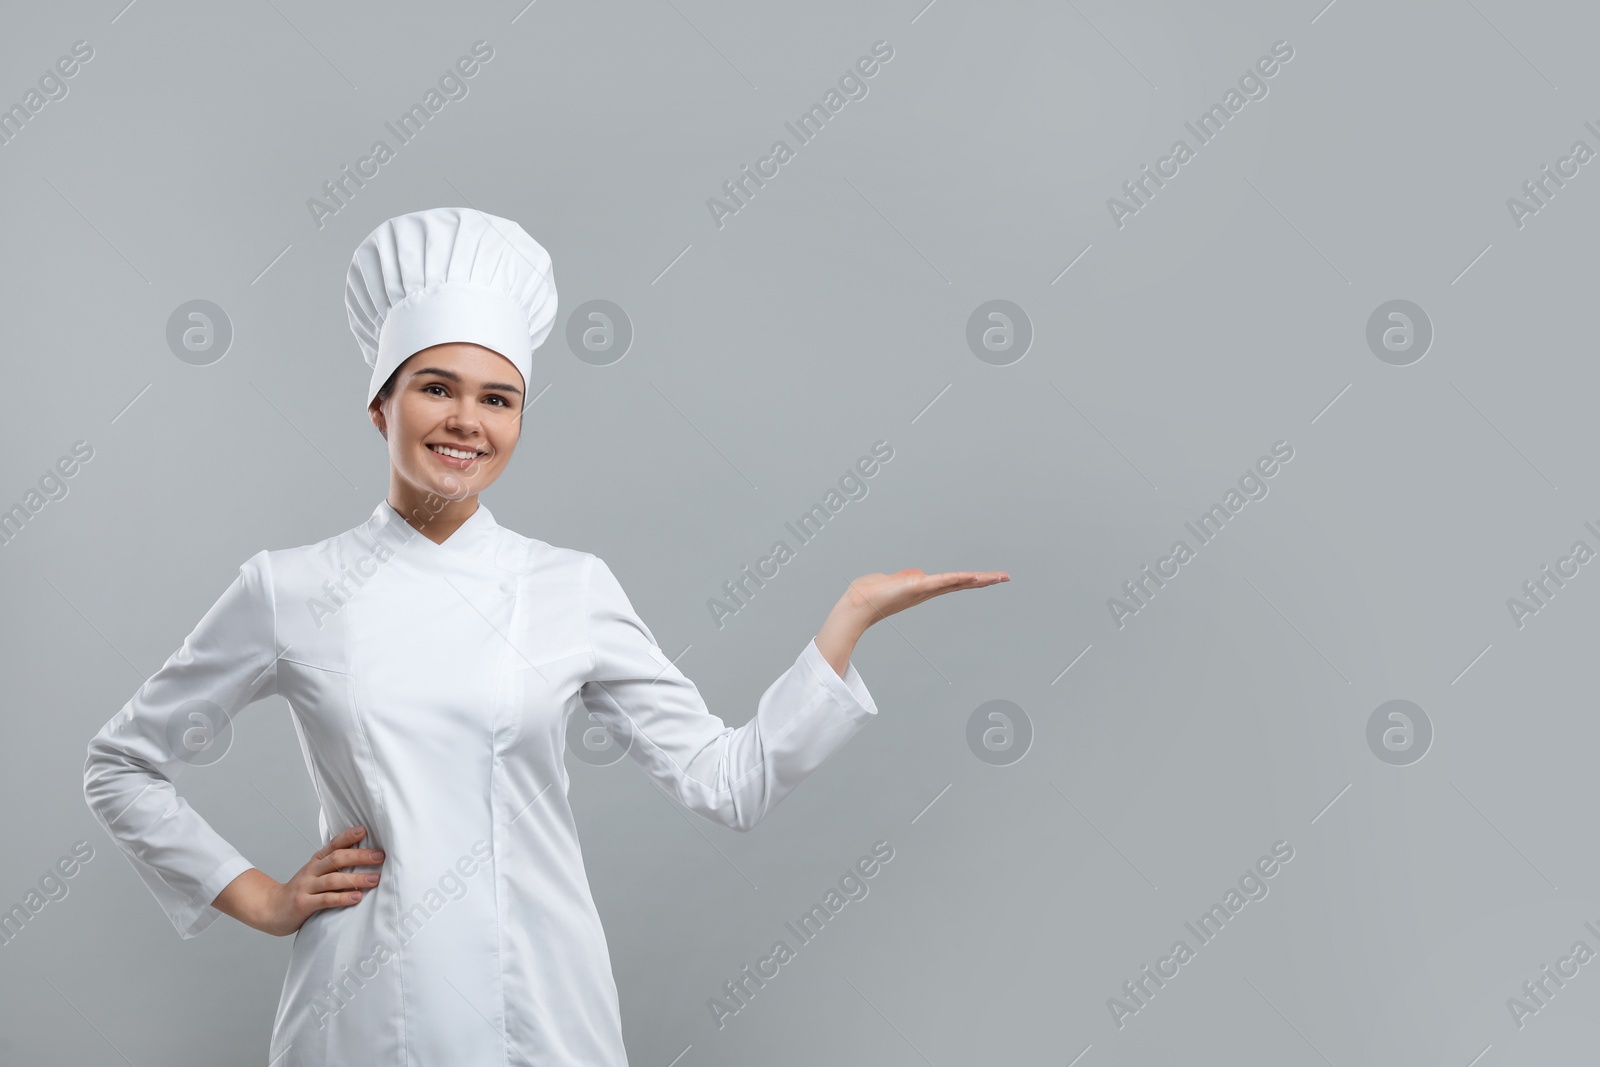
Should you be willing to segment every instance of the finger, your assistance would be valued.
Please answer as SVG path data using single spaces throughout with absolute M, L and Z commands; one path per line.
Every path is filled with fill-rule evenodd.
M 963 589 L 981 588 L 1004 581 L 1009 581 L 1009 576 L 1002 572 L 951 572 L 933 576 L 931 583 L 919 590 L 925 598 Z
M 307 891 L 314 892 L 334 892 L 363 891 L 377 885 L 381 876 L 374 872 L 335 871 L 312 879 Z
M 336 867 L 344 867 L 360 865 L 381 863 L 386 855 L 381 849 L 356 849 L 350 848 L 338 850 L 328 857 Z
M 947 572 L 929 575 L 918 581 L 914 587 L 923 591 L 942 591 L 962 586 L 971 583 L 974 579 L 974 572 L 959 571 L 961 572 Z
M 1000 571 L 983 571 L 961 570 L 963 571 L 945 572 L 928 576 L 929 579 L 941 581 L 955 579 L 968 580 L 975 579 L 986 580 L 1004 578 L 1009 578 L 1008 572 Z
M 380 850 L 372 850 L 343 848 L 323 857 L 318 874 L 348 867 L 383 863 L 384 853 Z
M 1001 571 L 981 572 L 963 571 L 961 572 L 951 572 L 934 576 L 937 579 L 949 584 L 984 585 L 1004 581 L 1009 581 L 1009 573 Z
M 337 849 L 346 847 L 360 841 L 366 834 L 365 826 L 355 826 L 347 829 L 334 837 L 326 844 L 316 851 L 313 857 L 318 859 L 326 857 Z
M 358 891 L 342 891 L 323 893 L 307 893 L 304 898 L 304 907 L 309 910 L 317 910 L 335 907 L 348 906 L 359 902 L 364 894 Z

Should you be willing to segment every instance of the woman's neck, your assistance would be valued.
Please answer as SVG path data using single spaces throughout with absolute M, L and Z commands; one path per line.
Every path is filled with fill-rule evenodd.
M 477 493 L 460 500 L 449 500 L 430 492 L 422 491 L 403 483 L 391 485 L 387 501 L 411 526 L 436 544 L 442 543 L 476 512 L 479 505 Z

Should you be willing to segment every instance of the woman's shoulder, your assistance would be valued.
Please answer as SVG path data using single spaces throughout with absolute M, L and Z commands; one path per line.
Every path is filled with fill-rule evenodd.
M 366 530 L 366 523 L 312 542 L 286 547 L 264 549 L 252 556 L 250 562 L 264 560 L 279 577 L 288 577 L 301 570 L 319 570 L 331 562 L 340 562 L 381 551 L 381 541 L 363 539 L 362 535 Z
M 515 574 L 534 578 L 585 577 L 595 556 L 587 551 L 557 545 L 518 532 L 502 526 L 499 530 L 500 540 L 496 553 L 496 565 Z
M 280 597 L 294 593 L 304 587 L 317 588 L 331 578 L 370 570 L 374 562 L 381 563 L 392 557 L 401 544 L 392 531 L 370 518 L 354 526 L 311 542 L 281 547 L 261 549 L 242 564 L 241 569 L 259 572 Z

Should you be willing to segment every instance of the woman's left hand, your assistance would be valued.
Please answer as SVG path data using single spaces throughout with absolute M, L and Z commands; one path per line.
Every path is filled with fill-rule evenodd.
M 1009 580 L 1009 574 L 1002 571 L 977 572 L 965 571 L 929 575 L 917 568 L 909 568 L 892 574 L 876 573 L 861 576 L 852 581 L 825 621 L 815 640 L 819 651 L 841 677 L 845 675 L 855 644 L 863 632 L 875 622 L 939 595 L 957 590 L 979 588 Z
M 859 613 L 867 627 L 883 618 L 940 595 L 957 590 L 979 588 L 1009 580 L 1009 573 L 1001 571 L 980 572 L 964 571 L 929 575 L 917 568 L 910 568 L 891 574 L 876 573 L 862 576 L 852 581 L 840 603 Z

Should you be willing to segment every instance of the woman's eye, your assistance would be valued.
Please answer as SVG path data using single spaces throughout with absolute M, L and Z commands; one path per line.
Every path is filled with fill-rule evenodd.
M 500 406 L 509 406 L 505 398 L 498 395 L 491 395 L 489 399 L 498 402 Z
M 444 387 L 438 383 L 431 383 L 423 387 L 424 391 L 436 389 L 443 391 Z

